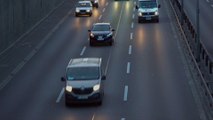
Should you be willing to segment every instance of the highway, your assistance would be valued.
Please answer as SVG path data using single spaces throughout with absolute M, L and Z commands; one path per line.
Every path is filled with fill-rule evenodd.
M 134 7 L 135 1 L 124 1 L 100 0 L 100 7 L 93 10 L 93 17 L 75 17 L 74 12 L 75 6 L 77 1 L 73 1 L 67 0 L 58 10 L 68 8 L 66 16 L 62 17 L 60 23 L 60 27 L 54 24 L 52 28 L 52 34 L 47 34 L 39 40 L 36 32 L 27 37 L 40 41 L 45 37 L 45 42 L 29 60 L 12 77 L 0 90 L 0 119 L 3 120 L 201 120 L 202 113 L 197 104 L 190 84 L 192 81 L 188 76 L 189 71 L 187 70 L 178 40 L 177 34 L 168 12 L 168 7 L 165 1 L 161 1 L 160 16 L 160 23 L 147 23 L 137 24 L 137 12 Z M 106 77 L 104 84 L 105 95 L 101 106 L 86 105 L 66 107 L 64 103 L 64 84 L 60 79 L 65 73 L 66 66 L 71 58 L 77 58 L 80 57 L 100 57 L 103 61 L 104 70 Z M 97 46 L 93 47 L 89 46 L 88 35 L 88 31 L 94 22 L 110 22 L 115 31 L 115 43 L 111 46 Z M 9 57 L 4 61 L 15 62 L 16 57 Z M 7 55 L 17 55 L 15 50 Z M 20 56 L 25 53 L 29 53 L 28 50 L 24 50 Z M 48 32 L 43 29 L 43 33 Z M 16 58 L 20 61 L 22 59 Z
M 213 7 L 213 1 L 211 0 L 199 0 L 200 14 L 200 38 L 202 42 L 212 57 L 213 53 L 213 40 L 212 42 L 213 34 L 212 35 L 213 28 L 213 22 L 212 24 L 213 18 L 213 13 L 212 15 Z M 196 24 L 197 26 L 196 20 L 197 10 L 196 12 L 197 6 L 196 0 L 184 0 L 184 10 L 185 10 L 187 15 L 192 22 L 193 25 L 196 31 Z

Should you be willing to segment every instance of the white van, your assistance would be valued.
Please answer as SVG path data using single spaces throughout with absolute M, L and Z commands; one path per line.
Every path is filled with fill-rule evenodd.
M 145 21 L 149 21 L 154 20 L 157 22 L 159 22 L 159 13 L 160 3 L 159 5 L 158 0 L 138 0 L 138 4 L 137 2 L 136 8 L 138 11 L 138 23 Z
M 65 104 L 68 105 L 74 103 L 97 103 L 100 105 L 102 104 L 102 100 L 104 92 L 102 81 L 106 79 L 102 72 L 102 67 L 101 62 L 102 62 L 101 58 L 74 58 L 76 59 L 71 59 L 66 69 L 66 73 L 65 77 L 62 77 L 61 80 L 66 82 L 65 85 Z

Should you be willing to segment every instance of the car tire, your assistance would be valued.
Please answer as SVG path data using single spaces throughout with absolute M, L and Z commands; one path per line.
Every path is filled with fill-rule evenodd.
M 159 19 L 156 19 L 156 23 L 159 23 Z
M 138 21 L 139 24 L 141 22 L 139 18 Z
M 113 43 L 113 41 L 110 41 L 109 44 L 111 47 Z
M 75 17 L 78 17 L 78 14 L 75 14 Z
M 102 104 L 102 100 L 101 100 L 97 102 L 97 105 L 101 106 Z
M 99 5 L 97 3 L 96 8 L 99 8 Z
M 90 46 L 94 46 L 94 45 L 90 40 Z

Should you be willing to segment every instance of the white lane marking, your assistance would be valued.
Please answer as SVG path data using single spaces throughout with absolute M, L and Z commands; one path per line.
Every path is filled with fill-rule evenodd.
M 99 17 L 99 21 L 102 17 L 102 16 L 101 14 Z
M 131 63 L 129 61 L 127 64 L 127 71 L 126 71 L 128 75 L 130 72 Z
M 134 13 L 132 16 L 132 19 L 134 19 L 135 15 Z
M 95 120 L 95 114 L 93 114 L 92 120 Z
M 133 33 L 130 33 L 130 38 L 132 41 L 133 37 Z
M 131 28 L 134 28 L 134 22 L 131 23 Z
M 107 1 L 106 6 L 108 6 L 108 2 Z
M 105 8 L 101 11 L 104 12 L 105 12 Z
M 129 45 L 129 49 L 128 54 L 131 55 L 132 51 L 132 45 Z
M 124 96 L 123 100 L 126 101 L 127 101 L 128 93 L 128 86 L 126 84 L 124 91 Z
M 84 53 L 86 49 L 86 46 L 84 46 L 80 54 L 81 57 Z
M 125 118 L 121 118 L 121 120 L 127 120 Z
M 64 87 L 63 87 L 56 101 L 56 103 L 59 103 L 64 93 L 65 89 Z

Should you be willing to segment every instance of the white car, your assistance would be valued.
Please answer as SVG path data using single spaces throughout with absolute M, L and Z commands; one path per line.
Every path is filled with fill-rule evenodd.
M 87 15 L 92 16 L 92 9 L 93 9 L 91 1 L 79 1 L 76 8 L 75 15 L 76 17 L 82 15 Z

